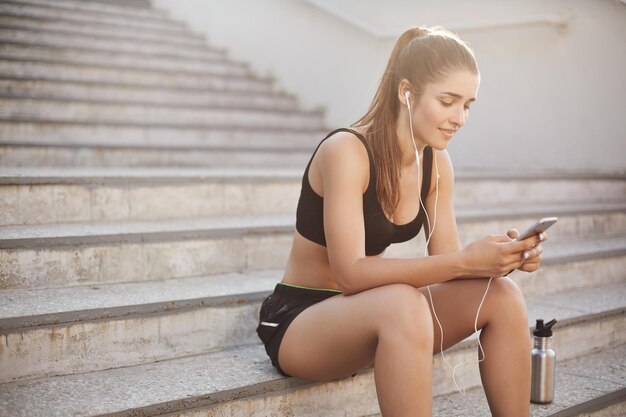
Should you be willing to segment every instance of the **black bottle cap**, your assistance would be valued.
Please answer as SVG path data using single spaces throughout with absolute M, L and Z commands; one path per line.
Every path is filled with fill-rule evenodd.
M 533 333 L 535 336 L 542 337 L 550 337 L 553 335 L 552 331 L 552 327 L 557 323 L 556 319 L 554 319 L 544 324 L 543 320 L 539 319 L 537 320 L 536 321 L 536 325 L 535 329 Z

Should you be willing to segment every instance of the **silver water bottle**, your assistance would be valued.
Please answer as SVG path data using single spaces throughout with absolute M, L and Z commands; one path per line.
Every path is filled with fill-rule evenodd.
M 537 320 L 534 332 L 534 347 L 531 352 L 532 364 L 531 402 L 542 404 L 552 402 L 554 398 L 556 354 L 552 347 L 552 327 L 556 323 L 556 319 L 544 324 L 543 320 Z

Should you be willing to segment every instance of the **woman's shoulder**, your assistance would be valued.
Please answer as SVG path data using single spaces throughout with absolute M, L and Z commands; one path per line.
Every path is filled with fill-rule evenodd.
M 341 130 L 335 131 L 324 140 L 319 149 L 324 153 L 341 154 L 347 157 L 355 156 L 368 158 L 368 155 L 364 137 L 362 131 L 352 128 L 348 130 Z
M 331 177 L 349 175 L 355 180 L 362 178 L 366 185 L 369 179 L 369 156 L 366 146 L 359 137 L 350 131 L 342 130 L 332 134 L 320 145 L 315 163 L 318 167 L 323 177 Z M 360 131 L 353 129 L 360 134 Z

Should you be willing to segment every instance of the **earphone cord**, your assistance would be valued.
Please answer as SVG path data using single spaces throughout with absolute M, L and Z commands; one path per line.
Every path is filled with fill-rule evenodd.
M 440 351 L 444 362 L 452 372 L 453 382 L 461 394 L 465 395 L 466 389 L 461 377 L 459 377 L 461 388 L 457 382 L 456 370 L 460 366 L 475 363 L 481 363 L 485 358 L 485 354 L 479 337 L 478 343 L 482 358 L 476 361 L 468 361 L 458 364 L 454 367 L 449 363 L 445 356 L 443 347 L 444 337 L 444 333 L 442 325 L 436 313 L 432 295 L 430 290 L 430 286 L 426 286 L 429 295 L 431 308 L 440 330 Z M 420 205 L 423 210 L 426 217 L 429 232 L 426 241 L 426 246 L 424 252 L 424 256 L 428 256 L 428 246 L 436 226 L 437 214 L 436 210 L 438 199 L 438 188 L 439 174 L 437 160 L 436 156 L 433 151 L 433 158 L 435 161 L 436 181 L 433 223 L 432 228 L 430 224 L 429 217 L 421 197 L 421 190 L 418 190 L 418 194 Z M 420 165 L 419 154 L 415 142 L 412 124 L 411 110 L 408 97 L 405 95 L 409 115 L 410 127 L 412 142 L 414 146 L 418 170 L 418 184 L 421 172 Z M 490 277 L 484 294 L 477 310 L 474 325 L 475 334 L 478 332 L 477 325 L 478 317 L 493 278 L 494 277 Z

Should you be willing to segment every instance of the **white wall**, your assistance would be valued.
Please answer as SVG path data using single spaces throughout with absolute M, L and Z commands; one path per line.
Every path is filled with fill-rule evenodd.
M 206 34 L 210 44 L 227 48 L 231 57 L 247 62 L 258 74 L 276 76 L 277 88 L 298 95 L 303 109 L 325 108 L 328 128 L 350 125 L 367 109 L 397 36 L 410 26 L 440 24 L 457 33 L 474 48 L 481 72 L 481 86 L 469 120 L 449 146 L 456 167 L 467 168 L 542 170 L 626 170 L 626 46 L 626 5 L 619 0 L 479 1 L 444 0 L 433 5 L 411 0 L 390 0 L 386 2 L 371 0 L 176 0 L 153 0 L 155 6 L 169 10 L 173 16 L 186 21 L 194 30 Z

